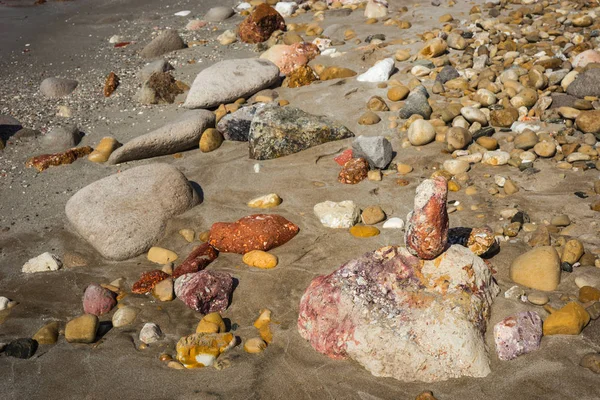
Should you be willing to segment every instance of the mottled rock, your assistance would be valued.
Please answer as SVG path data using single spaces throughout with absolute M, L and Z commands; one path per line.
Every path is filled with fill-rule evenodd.
M 7 344 L 3 351 L 6 356 L 18 358 L 22 359 L 26 359 L 30 358 L 34 355 L 36 351 L 38 346 L 38 342 L 30 338 L 21 338 L 12 341 Z
M 110 164 L 116 164 L 128 161 L 136 160 L 176 153 L 197 147 L 203 132 L 208 128 L 215 125 L 215 117 L 213 113 L 205 110 L 194 110 L 185 113 L 177 119 L 153 131 L 134 138 L 113 152 L 107 162 Z
M 407 225 L 405 237 L 405 242 L 409 252 L 419 258 L 428 260 L 438 257 L 444 250 L 447 243 L 449 222 L 446 208 L 447 192 L 447 181 L 443 178 L 439 177 L 437 178 L 424 180 L 417 188 L 414 203 L 414 209 L 407 215 Z
M 600 353 L 591 353 L 586 355 L 581 359 L 580 364 L 583 367 L 588 369 L 597 374 L 600 374 Z
M 85 313 L 99 316 L 110 312 L 117 303 L 116 298 L 116 293 L 113 292 L 95 283 L 91 283 L 85 290 L 83 298 L 83 308 Z
M 311 43 L 302 42 L 289 45 L 279 44 L 271 47 L 260 56 L 260 59 L 265 59 L 274 63 L 279 68 L 280 73 L 287 76 L 300 67 L 305 66 L 313 59 L 320 54 L 320 50 L 316 45 Z
M 164 59 L 160 59 L 151 62 L 145 65 L 138 73 L 138 77 L 141 83 L 144 83 L 149 80 L 152 75 L 156 73 L 162 73 L 167 72 L 174 69 L 170 63 Z
M 44 154 L 30 158 L 24 165 L 28 168 L 34 168 L 41 172 L 52 166 L 56 166 L 72 164 L 74 162 L 79 158 L 83 157 L 91 153 L 93 149 L 87 145 L 82 147 L 69 149 L 63 152 L 51 154 Z
M 256 113 L 251 125 L 249 137 L 250 158 L 258 160 L 272 159 L 295 153 L 317 145 L 354 136 L 354 134 L 345 127 L 324 117 L 312 115 L 294 107 L 266 107 Z
M 243 107 L 232 113 L 226 115 L 220 119 L 217 125 L 217 129 L 223 134 L 224 139 L 235 141 L 248 141 L 252 121 L 257 112 L 265 107 L 265 103 L 258 103 L 250 106 Z
M 360 182 L 368 177 L 369 168 L 369 164 L 366 159 L 362 158 L 353 158 L 345 163 L 338 176 L 338 182 L 345 184 L 356 184 Z
M 168 72 L 154 72 L 142 85 L 134 98 L 141 104 L 149 105 L 152 104 L 171 104 L 175 102 L 176 96 L 184 92 L 181 86 L 181 82 L 177 82 L 175 78 Z
M 184 107 L 192 109 L 201 108 L 210 108 L 242 98 L 247 98 L 259 91 L 268 88 L 279 80 L 279 68 L 270 61 L 262 59 L 232 59 L 219 62 L 201 71 L 196 77 L 187 96 Z
M 260 3 L 255 9 L 238 27 L 238 33 L 242 41 L 246 43 L 258 43 L 266 41 L 274 31 L 279 30 L 285 31 L 286 27 L 285 22 L 283 18 L 275 9 L 264 3 Z
M 217 250 L 223 252 L 231 252 L 240 254 L 244 254 L 252 250 L 260 250 L 267 251 L 273 248 L 283 245 L 293 238 L 298 233 L 299 228 L 294 224 L 283 217 L 278 215 L 257 214 L 244 217 L 233 223 L 223 223 L 221 222 L 213 224 L 210 230 L 210 238 L 209 243 Z
M 139 280 L 134 283 L 132 287 L 132 293 L 139 294 L 144 294 L 150 292 L 156 284 L 169 277 L 170 275 L 160 270 L 150 270 L 152 271 L 147 271 L 142 274 Z
M 112 321 L 113 327 L 120 327 L 130 325 L 136 318 L 140 310 L 131 306 L 125 306 L 120 308 L 113 314 Z
M 185 48 L 185 44 L 177 31 L 168 29 L 164 31 L 144 47 L 140 54 L 143 58 L 150 59 L 157 58 L 167 53 Z
M 370 206 L 364 209 L 361 214 L 361 219 L 364 224 L 369 225 L 373 225 L 379 223 L 385 219 L 385 214 L 380 206 L 374 205 L 376 206 Z
M 282 84 L 283 87 L 296 88 L 308 85 L 317 80 L 318 79 L 315 73 L 311 67 L 307 65 L 301 66 L 292 71 Z
M 59 258 L 55 255 L 48 252 L 45 252 L 38 256 L 31 259 L 24 264 L 22 268 L 22 272 L 27 274 L 40 272 L 55 271 L 61 268 L 62 264 Z
M 428 102 L 429 95 L 426 89 L 422 86 L 419 86 L 413 90 L 408 96 L 403 107 L 399 112 L 399 117 L 402 119 L 408 119 L 412 115 L 420 115 L 424 118 L 428 120 L 431 115 L 432 111 L 431 107 Z
M 350 228 L 357 222 L 360 212 L 359 208 L 350 199 L 345 201 L 339 202 L 326 201 L 315 205 L 313 209 L 314 213 L 320 221 L 323 226 L 336 229 L 339 228 Z
M 499 292 L 489 269 L 481 259 L 464 247 L 456 245 L 451 247 L 436 260 L 422 261 L 410 254 L 405 248 L 385 247 L 348 262 L 330 275 L 317 277 L 311 283 L 301 300 L 298 324 L 299 333 L 319 352 L 336 359 L 352 358 L 376 376 L 387 376 L 406 381 L 438 381 L 461 376 L 486 376 L 490 371 L 483 336 L 493 297 Z
M 542 336 L 542 320 L 536 312 L 526 311 L 506 318 L 501 321 L 494 326 L 494 336 L 496 347 L 496 351 L 500 360 L 511 360 L 521 355 L 526 354 L 539 349 Z
M 142 343 L 149 344 L 154 343 L 158 341 L 163 337 L 163 333 L 158 325 L 154 323 L 145 323 L 141 330 L 139 335 L 139 339 Z
M 236 337 L 230 333 L 197 333 L 188 336 L 182 337 L 178 342 L 176 346 L 177 358 L 185 368 L 199 368 L 212 366 L 220 355 L 235 346 L 236 342 Z
M 233 279 L 231 275 L 225 272 L 219 271 L 209 271 L 205 270 L 200 272 L 186 274 L 176 279 L 175 284 L 175 294 L 182 302 L 195 311 L 205 314 L 216 312 L 221 312 L 227 309 L 233 288 Z
M 77 232 L 95 248 L 103 257 L 114 260 L 124 260 L 138 255 L 148 250 L 163 234 L 167 222 L 171 217 L 184 212 L 198 203 L 198 196 L 183 174 L 173 166 L 166 164 L 151 164 L 133 168 L 104 178 L 81 189 L 67 201 L 65 210 L 67 217 Z
M 595 68 L 591 68 L 577 75 L 574 81 L 569 85 L 566 90 L 567 94 L 581 98 L 588 96 L 600 96 L 600 70 Z

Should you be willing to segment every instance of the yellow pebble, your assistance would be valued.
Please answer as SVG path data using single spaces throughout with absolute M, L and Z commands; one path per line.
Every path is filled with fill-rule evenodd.
M 88 160 L 93 162 L 100 163 L 106 162 L 111 154 L 120 144 L 117 140 L 111 137 L 104 137 L 99 143 L 92 153 L 89 153 Z
M 190 243 L 194 241 L 195 237 L 195 232 L 191 229 L 181 229 L 179 232 L 179 233 L 186 241 Z
M 147 259 L 152 262 L 163 265 L 173 261 L 177 260 L 178 257 L 176 253 L 170 250 L 155 246 L 150 248 L 147 255 Z
M 380 232 L 379 229 L 373 226 L 354 226 L 350 228 L 350 232 L 353 236 L 357 237 L 362 238 L 370 237 L 379 235 Z
M 278 263 L 278 260 L 276 256 L 266 252 L 259 250 L 253 250 L 243 255 L 243 262 L 248 265 L 254 267 L 265 269 L 270 269 L 276 267 Z
M 448 190 L 454 192 L 460 191 L 461 187 L 457 182 L 451 180 L 451 181 L 448 182 Z

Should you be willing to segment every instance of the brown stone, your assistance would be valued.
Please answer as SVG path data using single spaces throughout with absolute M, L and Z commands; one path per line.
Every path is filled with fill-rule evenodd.
M 147 271 L 143 273 L 138 281 L 133 284 L 132 289 L 132 293 L 139 294 L 144 294 L 150 292 L 156 284 L 163 280 L 168 278 L 170 276 L 168 274 L 160 270 L 154 270 L 150 271 Z
M 263 3 L 258 5 L 254 11 L 239 25 L 239 31 L 238 33 L 241 40 L 246 43 L 260 43 L 266 41 L 274 31 L 279 30 L 285 31 L 286 27 L 285 22 L 282 16 L 273 8 L 266 4 Z
M 334 67 L 328 67 L 323 70 L 319 75 L 319 79 L 323 81 L 328 80 L 342 78 L 348 78 L 357 75 L 357 73 L 350 69 L 341 67 L 337 67 L 333 66 Z
M 338 182 L 346 184 L 356 184 L 367 178 L 369 169 L 369 165 L 367 161 L 363 158 L 353 158 L 346 162 L 344 166 L 340 172 L 338 178 Z
M 593 111 L 582 111 L 576 119 L 577 128 L 586 133 L 600 133 L 600 110 L 595 110 Z
M 490 114 L 490 123 L 492 126 L 505 127 L 509 127 L 518 119 L 519 115 L 518 110 L 514 108 L 507 108 L 500 110 L 492 110 Z
M 104 90 L 103 92 L 105 97 L 110 97 L 111 94 L 115 91 L 119 84 L 119 77 L 113 72 L 111 72 L 108 76 L 105 82 Z
M 298 233 L 300 228 L 282 216 L 276 215 L 257 214 L 244 217 L 233 223 L 225 223 L 221 222 L 213 224 L 210 231 L 210 236 L 209 243 L 219 251 L 244 254 L 252 250 L 261 250 L 266 251 L 284 244 L 290 240 Z
M 204 243 L 193 250 L 183 262 L 182 264 L 175 268 L 172 275 L 174 279 L 182 275 L 189 273 L 194 273 L 202 270 L 218 257 L 218 251 L 208 243 Z
M 578 297 L 580 302 L 585 303 L 593 301 L 599 301 L 600 299 L 600 290 L 594 287 L 588 286 L 584 286 L 580 288 Z
M 295 88 L 304 86 L 308 85 L 317 80 L 317 78 L 314 72 L 310 66 L 306 65 L 307 66 L 301 66 L 292 71 L 284 81 L 283 84 L 284 87 Z

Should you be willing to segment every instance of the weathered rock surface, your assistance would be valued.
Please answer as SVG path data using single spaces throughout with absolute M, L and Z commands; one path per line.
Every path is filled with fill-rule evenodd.
M 454 245 L 435 260 L 424 262 L 413 256 L 405 248 L 385 247 L 348 262 L 330 275 L 315 277 L 301 300 L 298 327 L 300 333 L 316 350 L 333 358 L 352 358 L 376 376 L 387 376 L 406 381 L 420 380 L 430 382 L 463 376 L 484 377 L 491 371 L 483 337 L 493 298 L 499 291 L 486 264 L 466 247 Z
M 218 257 L 218 251 L 208 243 L 204 243 L 192 251 L 188 256 L 173 272 L 172 277 L 175 279 L 183 275 L 190 273 L 194 273 L 202 270 Z
M 582 73 L 578 74 L 574 81 L 568 86 L 566 90 L 567 94 L 581 98 L 588 96 L 593 96 L 595 97 L 600 96 L 600 70 L 595 68 L 586 70 Z
M 350 228 L 357 222 L 360 214 L 360 210 L 353 201 L 348 200 L 340 202 L 326 201 L 315 205 L 313 211 L 323 226 L 336 229 L 339 228 Z
M 55 152 L 65 151 L 66 150 L 77 146 L 81 139 L 81 135 L 76 125 L 72 125 L 70 126 L 53 128 L 50 132 L 40 138 L 40 143 L 46 151 Z
M 24 264 L 22 268 L 22 272 L 27 273 L 33 273 L 51 271 L 56 271 L 62 267 L 62 263 L 56 255 L 46 252 L 40 255 L 29 260 Z
M 265 59 L 271 61 L 280 69 L 280 74 L 289 75 L 299 67 L 307 65 L 309 61 L 310 61 L 320 54 L 319 48 L 315 44 L 303 42 L 287 45 L 279 44 L 271 47 L 260 56 L 261 59 Z
M 232 59 L 219 62 L 203 70 L 197 75 L 187 96 L 184 107 L 192 109 L 213 107 L 242 98 L 246 98 L 261 90 L 269 87 L 279 80 L 279 68 L 270 61 L 262 59 Z
M 416 114 L 421 116 L 426 119 L 429 119 L 432 113 L 432 109 L 428 102 L 429 95 L 426 88 L 422 86 L 417 86 L 408 96 L 403 107 L 399 112 L 399 117 L 402 119 L 408 119 L 412 115 Z
M 198 144 L 203 132 L 208 128 L 214 126 L 215 121 L 215 117 L 213 113 L 205 110 L 196 110 L 186 112 L 178 119 L 158 129 L 135 138 L 126 143 L 112 153 L 107 162 L 113 164 L 176 153 L 198 147 Z
M 220 271 L 209 271 L 205 270 L 194 273 L 186 274 L 178 278 L 175 282 L 175 295 L 185 304 L 196 311 L 206 314 L 214 312 L 221 312 L 227 309 L 233 288 L 233 279 L 230 274 Z
M 249 106 L 243 107 L 232 113 L 226 115 L 220 119 L 217 125 L 217 129 L 223 134 L 224 139 L 235 141 L 243 141 L 247 142 L 249 137 L 250 129 L 252 121 L 257 112 L 265 107 L 266 103 L 259 103 Z
M 447 182 L 443 177 L 439 177 L 433 180 L 429 179 L 422 182 L 417 188 L 414 203 L 414 209 L 407 215 L 407 225 L 405 237 L 405 241 L 409 252 L 423 259 L 429 260 L 437 257 L 443 252 L 447 244 L 449 223 L 446 209 L 447 193 Z
M 134 257 L 146 251 L 162 236 L 168 219 L 185 211 L 197 204 L 199 199 L 195 191 L 182 173 L 174 167 L 166 164 L 152 164 L 138 167 L 104 178 L 81 189 L 67 201 L 65 210 L 67 217 L 77 232 L 93 246 L 103 257 L 113 260 L 122 260 Z
M 298 233 L 299 229 L 297 226 L 283 217 L 278 215 L 257 214 L 244 217 L 233 223 L 223 223 L 221 222 L 213 224 L 210 230 L 209 244 L 219 251 L 244 254 L 252 250 L 261 250 L 266 251 L 284 244 L 290 240 Z
M 494 336 L 498 357 L 502 360 L 510 360 L 522 355 L 539 349 L 542 336 L 542 320 L 536 312 L 526 311 L 518 313 L 514 316 L 507 317 L 494 326 Z
M 242 41 L 246 43 L 259 43 L 267 40 L 275 30 L 285 30 L 286 26 L 283 18 L 276 10 L 265 3 L 260 3 L 255 9 L 252 14 L 247 17 L 238 27 L 238 33 Z
M 185 44 L 176 30 L 167 29 L 163 32 L 144 47 L 140 54 L 143 58 L 150 59 L 159 57 L 167 53 L 185 48 Z
M 85 313 L 99 316 L 110 312 L 117 303 L 115 293 L 95 283 L 91 283 L 86 289 L 83 298 L 83 308 Z
M 58 98 L 64 97 L 70 94 L 75 90 L 79 83 L 75 80 L 51 77 L 43 80 L 40 86 L 40 91 L 45 97 L 53 99 Z
M 354 134 L 344 126 L 332 121 L 325 117 L 312 115 L 294 107 L 269 107 L 257 112 L 252 122 L 249 137 L 250 158 L 259 160 L 272 159 L 292 154 L 321 144 L 354 136 Z

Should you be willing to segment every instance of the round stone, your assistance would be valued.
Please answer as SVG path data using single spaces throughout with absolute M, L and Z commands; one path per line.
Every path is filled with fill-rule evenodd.
M 545 293 L 539 292 L 533 292 L 527 295 L 527 300 L 532 304 L 542 306 L 548 303 L 549 301 L 549 297 Z

